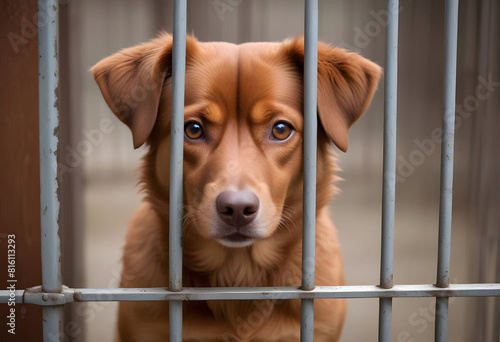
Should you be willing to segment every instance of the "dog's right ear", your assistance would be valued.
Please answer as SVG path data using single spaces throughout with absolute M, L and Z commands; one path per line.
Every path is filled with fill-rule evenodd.
M 350 128 L 359 118 L 367 108 L 375 92 L 382 71 L 379 66 L 355 53 L 349 52 L 343 49 L 332 47 L 324 43 L 318 42 L 318 78 L 317 109 L 320 122 L 326 133 L 329 137 L 341 151 L 346 152 L 348 145 L 348 132 Z M 292 61 L 303 74 L 304 64 L 304 40 L 301 36 L 284 42 L 283 49 L 284 56 Z
M 172 44 L 173 40 L 171 35 L 164 33 L 157 38 L 147 43 L 125 49 L 113 55 L 102 60 L 92 68 L 92 72 L 105 100 L 113 113 L 132 130 L 134 147 L 137 148 L 144 144 L 150 135 L 156 122 L 162 89 L 165 80 L 171 76 L 172 60 Z M 188 36 L 188 40 L 191 44 L 196 40 Z

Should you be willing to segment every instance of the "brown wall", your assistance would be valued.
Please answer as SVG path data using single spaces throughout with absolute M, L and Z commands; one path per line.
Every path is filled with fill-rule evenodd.
M 38 95 L 36 17 L 36 1 L 1 1 L 0 6 L 0 34 L 2 38 L 0 48 L 0 130 L 0 282 L 2 290 L 7 288 L 7 234 L 16 234 L 16 289 L 22 289 L 41 284 L 40 240 L 39 183 L 38 118 Z M 31 305 L 16 305 L 16 333 L 15 338 L 7 332 L 6 317 L 10 308 L 2 303 L 0 307 L 0 341 L 37 341 L 42 339 L 42 311 L 40 307 Z M 11 45 L 10 38 L 15 44 Z
M 3 38 L 0 47 L 0 76 L 0 154 L 0 274 L 5 274 L 5 280 L 0 279 L 7 284 L 7 234 L 16 234 L 16 288 L 20 290 L 41 284 L 40 214 L 38 106 L 38 85 L 36 7 L 38 1 L 32 0 L 6 1 L 0 3 L 0 33 Z M 80 241 L 81 206 L 79 199 L 79 172 L 74 172 L 59 180 L 61 208 L 60 220 L 63 244 L 62 252 L 63 284 L 70 286 L 82 287 L 81 270 L 81 247 L 73 241 Z M 68 8 L 64 5 L 60 5 L 60 37 L 59 41 L 60 69 L 60 146 L 66 146 L 71 142 L 74 123 L 71 119 L 72 103 L 69 91 L 72 80 L 67 71 L 70 67 L 69 57 L 71 26 L 68 21 Z M 36 306 L 17 306 L 16 315 L 16 341 L 34 341 L 41 340 L 42 328 L 41 308 Z M 11 340 L 13 336 L 7 333 L 4 311 L 8 313 L 9 306 L 0 305 L 2 327 L 0 331 L 0 341 Z M 68 305 L 65 309 L 65 321 L 82 325 L 81 319 L 73 314 L 74 306 Z M 80 331 L 77 336 L 66 335 L 66 340 L 79 341 L 85 337 Z M 61 147 L 63 158 L 65 150 Z M 0 285 L 2 289 L 8 285 Z

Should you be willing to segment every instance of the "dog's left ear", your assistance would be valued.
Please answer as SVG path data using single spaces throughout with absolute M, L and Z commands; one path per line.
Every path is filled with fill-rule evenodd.
M 150 135 L 156 122 L 163 86 L 166 80 L 171 76 L 173 39 L 171 35 L 164 33 L 149 42 L 125 49 L 100 61 L 92 68 L 92 72 L 105 100 L 112 111 L 118 118 L 130 128 L 133 138 L 134 147 L 137 148 L 146 142 Z M 196 52 L 196 38 L 188 36 L 186 42 L 186 53 L 188 58 Z
M 339 149 L 346 153 L 348 145 L 348 130 L 359 118 L 368 107 L 375 91 L 382 72 L 379 66 L 355 53 L 339 48 L 333 47 L 320 42 L 318 46 L 318 93 L 317 104 L 320 121 L 326 133 Z M 291 57 L 294 63 L 303 70 L 304 60 L 304 42 L 302 37 L 284 43 L 284 53 Z
M 92 72 L 106 102 L 115 115 L 130 128 L 133 138 L 134 147 L 138 148 L 147 140 L 154 126 L 156 121 L 162 86 L 165 79 L 170 76 L 172 47 L 172 36 L 164 34 L 158 38 L 147 43 L 128 48 L 102 60 L 92 68 Z

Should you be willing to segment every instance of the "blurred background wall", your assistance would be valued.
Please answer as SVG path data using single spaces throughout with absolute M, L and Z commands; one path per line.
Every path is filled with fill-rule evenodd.
M 38 131 L 38 114 L 37 39 L 25 43 L 22 49 L 13 49 L 6 39 L 1 47 L 0 60 L 0 74 L 2 78 L 0 85 L 0 105 L 2 109 L 0 116 L 0 273 L 5 277 L 2 281 L 2 290 L 13 284 L 17 290 L 41 284 L 42 280 L 41 262 L 40 197 Z M 5 305 L 0 305 L 1 319 L 0 340 L 5 341 L 11 340 L 13 335 L 8 332 L 10 319 L 10 308 L 15 309 L 15 338 L 19 340 L 39 340 L 42 334 L 42 307 L 18 304 L 14 307 Z M 19 32 L 23 25 L 22 18 L 36 18 L 36 0 L 29 3 L 0 3 L 0 34 L 3 38 L 10 32 Z M 14 277 L 15 283 L 8 283 L 8 257 L 8 245 L 14 245 Z
M 82 232 L 66 240 L 71 247 L 83 246 L 79 278 L 73 286 L 92 287 L 118 287 L 121 249 L 128 220 L 140 202 L 135 172 L 144 149 L 133 150 L 130 131 L 110 113 L 88 69 L 101 59 L 123 48 L 151 39 L 161 30 L 172 32 L 172 1 L 148 0 L 89 0 L 62 2 L 66 19 L 64 49 L 67 59 L 68 102 L 64 115 L 69 119 L 71 136 L 61 157 L 74 186 L 75 214 L 82 217 Z M 461 0 L 460 5 L 453 233 L 451 280 L 456 283 L 500 281 L 499 245 L 500 239 L 500 168 L 499 108 L 500 104 L 499 33 L 500 6 L 498 0 Z M 443 84 L 444 0 L 400 0 L 398 117 L 396 233 L 395 246 L 395 284 L 434 283 L 436 275 L 439 196 L 440 144 L 437 136 L 441 127 Z M 370 108 L 351 131 L 349 151 L 345 154 L 339 152 L 343 181 L 339 185 L 342 192 L 332 204 L 333 217 L 339 230 L 348 284 L 379 284 L 382 169 L 383 103 L 384 86 L 382 80 Z M 298 0 L 190 0 L 188 4 L 188 28 L 200 41 L 225 41 L 237 43 L 252 41 L 278 41 L 303 33 L 303 2 Z M 384 66 L 386 13 L 384 0 L 319 1 L 319 37 L 323 41 L 350 49 Z M 449 341 L 499 341 L 499 299 L 460 299 L 451 300 L 449 326 Z M 395 299 L 393 318 L 393 341 L 432 341 L 434 299 Z M 82 333 L 70 337 L 92 341 L 111 340 L 114 329 L 116 303 L 111 303 L 74 304 L 73 315 L 82 327 Z M 342 341 L 372 341 L 376 339 L 378 300 L 349 300 L 348 315 Z M 99 130 L 103 120 L 112 120 L 111 132 Z

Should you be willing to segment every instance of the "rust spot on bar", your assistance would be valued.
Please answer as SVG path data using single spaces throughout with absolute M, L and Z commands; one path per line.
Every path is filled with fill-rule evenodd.
M 41 293 L 42 291 L 42 287 L 40 286 L 34 286 L 36 287 L 27 288 L 24 293 L 33 293 L 33 294 L 37 293 Z M 24 294 L 23 295 L 24 297 Z
M 304 291 L 302 297 L 301 295 L 301 299 L 315 299 L 315 293 L 307 291 Z
M 191 301 L 191 300 L 188 295 L 184 294 L 176 293 L 172 293 L 174 294 L 166 294 L 165 296 L 165 300 L 170 301 L 184 301 L 186 302 Z
M 83 302 L 82 296 L 81 292 L 77 291 L 74 291 L 73 296 L 74 303 L 75 302 Z
M 450 290 L 443 290 L 442 288 L 438 288 L 441 290 L 437 292 L 433 291 L 429 291 L 425 292 L 427 293 L 431 296 L 438 298 L 451 297 L 457 297 L 459 296 L 459 292 L 458 291 L 449 289 Z
M 54 90 L 54 94 L 55 98 L 54 105 L 55 108 L 59 109 L 59 83 Z M 57 119 L 59 123 L 59 111 L 58 114 L 58 118 Z
M 44 302 L 59 303 L 59 298 L 60 293 L 46 293 L 42 295 L 42 299 Z
M 53 134 L 55 137 L 59 137 L 59 131 L 60 127 L 59 125 L 55 127 L 53 133 Z M 56 152 L 57 154 L 57 151 Z

